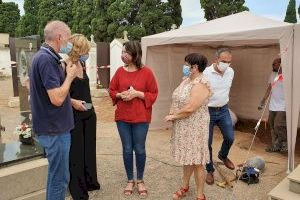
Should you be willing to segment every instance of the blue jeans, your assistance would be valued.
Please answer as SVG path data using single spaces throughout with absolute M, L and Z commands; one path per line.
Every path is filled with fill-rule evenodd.
M 64 200 L 66 193 L 69 181 L 69 154 L 71 137 L 69 132 L 61 134 L 55 135 L 39 135 L 37 139 L 41 145 L 41 146 L 45 148 L 46 156 L 48 160 L 49 165 L 48 166 L 48 172 L 47 185 L 46 200 Z
M 220 129 L 223 136 L 223 142 L 218 156 L 222 158 L 223 159 L 227 158 L 230 148 L 234 141 L 234 133 L 233 126 L 228 107 L 226 104 L 225 106 L 218 108 L 209 107 L 210 118 L 209 133 L 209 144 L 208 144 L 210 155 L 210 161 L 211 162 L 206 165 L 207 172 L 214 172 L 213 162 L 212 157 L 212 152 L 213 132 L 214 126 L 217 125 Z
M 139 180 L 143 180 L 144 171 L 145 167 L 146 157 L 145 145 L 147 133 L 148 132 L 149 124 L 147 123 L 128 123 L 121 121 L 117 121 L 117 126 L 120 137 L 122 142 L 123 152 L 123 160 L 127 175 L 128 180 L 133 180 L 134 177 L 133 172 L 133 150 L 135 153 L 136 162 L 137 178 Z

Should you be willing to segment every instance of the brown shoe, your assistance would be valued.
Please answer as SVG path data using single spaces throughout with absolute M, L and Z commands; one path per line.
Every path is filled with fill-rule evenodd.
M 236 169 L 235 168 L 235 167 L 231 160 L 228 158 L 223 159 L 219 154 L 218 157 L 218 158 L 223 161 L 224 165 L 228 168 L 232 170 Z
M 208 172 L 206 178 L 206 182 L 209 186 L 210 185 L 214 184 L 214 177 L 213 172 Z

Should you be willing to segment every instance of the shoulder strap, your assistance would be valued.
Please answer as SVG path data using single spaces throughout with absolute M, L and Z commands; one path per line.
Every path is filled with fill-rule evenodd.
M 86 71 L 86 63 L 84 61 L 80 61 L 80 62 L 82 66 L 84 71 Z

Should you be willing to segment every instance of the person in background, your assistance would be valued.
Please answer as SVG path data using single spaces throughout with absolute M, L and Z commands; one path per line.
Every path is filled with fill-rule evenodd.
M 275 58 L 272 64 L 272 72 L 269 78 L 268 87 L 264 96 L 261 102 L 259 109 L 261 109 L 265 104 L 270 95 L 269 114 L 269 118 L 268 120 L 270 125 L 272 142 L 270 146 L 266 148 L 266 152 L 283 152 L 283 153 L 287 152 L 287 139 L 286 116 L 286 109 L 284 96 L 283 83 L 282 73 L 281 62 L 281 58 Z
M 185 56 L 185 65 L 183 68 L 184 75 L 188 78 L 183 79 L 180 85 L 174 90 L 172 97 L 172 103 L 169 115 L 165 117 L 165 121 L 173 121 L 173 129 L 171 141 L 171 148 L 174 159 L 178 162 L 183 165 L 183 182 L 181 188 L 173 194 L 173 199 L 175 200 L 183 198 L 189 190 L 189 184 L 191 175 L 194 173 L 197 191 L 197 200 L 206 200 L 203 190 L 204 190 L 205 176 L 204 166 L 209 162 L 208 137 L 209 124 L 208 99 L 211 93 L 209 84 L 207 80 L 203 75 L 203 72 L 207 65 L 207 58 L 201 54 L 193 53 Z
M 210 115 L 209 138 L 209 142 L 210 162 L 206 166 L 207 173 L 206 182 L 210 185 L 214 183 L 214 171 L 212 155 L 213 129 L 216 124 L 219 127 L 223 136 L 223 142 L 220 150 L 218 154 L 218 158 L 223 161 L 226 167 L 232 170 L 236 167 L 234 165 L 228 157 L 229 152 L 232 145 L 234 141 L 234 131 L 232 122 L 228 106 L 230 90 L 234 76 L 234 71 L 230 66 L 232 59 L 232 55 L 230 49 L 226 48 L 221 48 L 216 51 L 216 62 L 211 65 L 205 69 L 204 74 L 208 79 L 211 85 L 212 91 L 212 95 L 209 100 L 208 106 Z
M 57 53 L 62 53 L 66 54 L 70 52 L 72 48 L 72 44 L 69 40 L 71 33 L 70 29 L 64 22 L 58 21 L 51 21 L 46 26 L 44 30 L 44 36 L 45 42 L 33 58 L 30 74 L 30 102 L 32 114 L 33 131 L 36 133 L 38 141 L 45 150 L 46 155 L 48 162 L 48 172 L 46 198 L 48 200 L 64 200 L 69 180 L 69 152 L 71 139 L 70 132 L 74 127 L 74 122 L 69 91 L 71 84 L 77 73 L 77 67 L 70 61 L 64 70 L 61 64 L 61 56 Z
M 71 85 L 70 89 L 71 103 L 72 103 L 75 126 L 71 133 L 70 163 L 70 180 L 69 187 L 71 195 L 74 200 L 84 200 L 89 199 L 88 191 L 99 190 L 100 188 L 97 178 L 96 149 L 96 123 L 97 119 L 92 102 L 89 84 L 89 79 L 86 72 L 86 63 L 85 63 L 89 56 L 90 45 L 89 42 L 85 36 L 81 34 L 74 34 L 70 37 L 70 41 L 73 45 L 72 49 L 66 62 L 70 62 L 74 63 L 77 69 L 76 76 Z
M 140 197 L 146 197 L 148 193 L 144 183 L 144 173 L 146 158 L 145 144 L 152 112 L 152 107 L 157 97 L 158 93 L 157 82 L 150 68 L 142 64 L 141 59 L 142 55 L 141 44 L 137 41 L 131 41 L 124 43 L 121 58 L 125 65 L 118 68 L 110 83 L 109 92 L 115 106 L 116 104 L 115 119 L 120 137 L 122 142 L 123 152 L 123 159 L 128 181 L 123 194 L 128 196 L 132 194 L 134 189 L 135 184 L 133 170 L 133 150 L 135 153 L 137 177 L 136 175 L 138 191 Z

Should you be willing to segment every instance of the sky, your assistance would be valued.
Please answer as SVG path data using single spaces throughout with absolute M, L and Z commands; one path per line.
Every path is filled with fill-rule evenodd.
M 286 10 L 289 0 L 246 0 L 246 1 L 245 5 L 248 7 L 251 12 L 257 15 L 266 17 L 277 20 L 283 21 L 286 13 Z M 181 26 L 183 27 L 198 23 L 200 23 L 206 21 L 204 17 L 204 13 L 200 5 L 200 0 L 181 0 L 182 12 L 183 22 Z M 21 12 L 21 15 L 24 14 L 23 6 L 24 0 L 3 0 L 3 2 L 14 2 L 18 4 Z M 300 0 L 296 0 L 297 9 L 298 8 L 300 3 Z M 298 23 L 300 22 L 299 17 L 298 15 Z M 165 1 L 167 0 L 162 0 Z
M 266 17 L 277 20 L 283 21 L 285 17 L 286 11 L 289 1 L 290 0 L 246 0 L 245 4 L 253 14 Z M 206 21 L 204 17 L 204 12 L 200 5 L 200 0 L 181 0 L 182 12 L 183 21 L 182 26 L 186 26 Z M 300 0 L 296 0 L 297 9 L 298 8 L 300 3 Z M 299 16 L 298 18 L 298 24 L 299 22 Z

